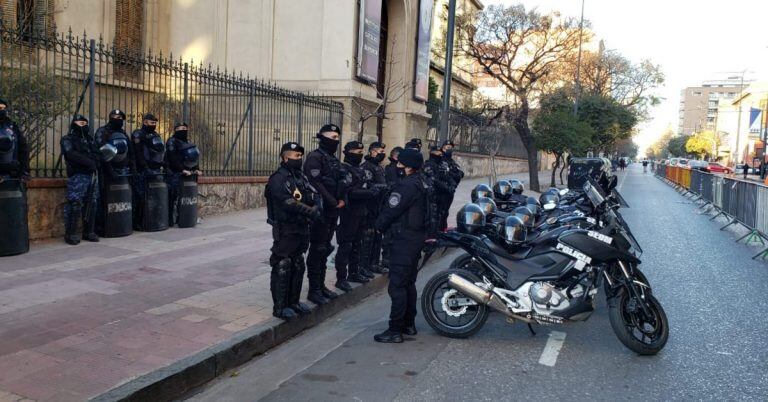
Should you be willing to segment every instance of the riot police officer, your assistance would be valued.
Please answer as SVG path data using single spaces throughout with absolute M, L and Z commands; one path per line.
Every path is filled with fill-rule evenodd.
M 7 176 L 18 179 L 28 180 L 30 176 L 29 159 L 29 148 L 25 137 L 16 123 L 11 120 L 8 104 L 5 100 L 0 99 L 0 176 Z
M 363 232 L 363 226 L 368 210 L 368 203 L 377 197 L 384 190 L 372 186 L 365 178 L 365 174 L 360 165 L 362 161 L 364 145 L 358 141 L 351 141 L 344 145 L 344 161 L 343 165 L 348 204 L 340 213 L 340 219 L 336 234 L 339 247 L 335 260 L 337 280 L 335 287 L 347 292 L 353 290 L 349 282 L 368 283 L 371 277 L 363 275 L 360 269 L 360 249 Z
M 420 138 L 413 138 L 405 144 L 405 148 L 410 148 L 415 149 L 419 151 L 421 151 L 422 147 L 422 142 Z
M 133 218 L 135 230 L 145 230 L 144 223 L 144 214 L 149 212 L 144 210 L 145 198 L 147 194 L 147 188 L 148 180 L 162 174 L 165 166 L 165 143 L 156 131 L 158 120 L 153 114 L 148 113 L 143 116 L 142 127 L 134 131 L 131 136 L 133 144 L 135 157 L 136 171 L 133 182 Z
M 455 193 L 455 188 L 457 188 L 465 174 L 458 163 L 454 160 L 453 155 L 454 143 L 449 140 L 445 140 L 441 148 L 443 152 L 443 157 L 449 169 L 449 174 L 455 185 L 454 191 L 446 201 L 449 208 L 452 204 Z
M 390 162 L 385 168 L 385 177 L 388 185 L 390 189 L 401 179 L 398 175 L 398 170 L 397 166 L 398 160 L 398 154 L 404 149 L 401 147 L 394 147 L 390 152 L 389 158 Z
M 98 182 L 98 169 L 100 157 L 94 140 L 89 130 L 88 121 L 83 115 L 76 115 L 71 123 L 69 133 L 60 139 L 61 148 L 67 167 L 67 189 L 66 198 L 67 202 L 64 208 L 65 232 L 65 242 L 71 245 L 79 244 L 80 238 L 77 228 L 78 222 L 82 219 L 83 223 L 82 238 L 88 241 L 96 242 L 100 241 L 95 232 L 95 225 L 96 209 L 99 201 Z
M 402 335 L 416 335 L 415 319 L 416 314 L 417 291 L 415 286 L 419 257 L 430 228 L 431 210 L 427 192 L 429 185 L 419 171 L 423 163 L 423 157 L 416 149 L 404 149 L 399 156 L 400 175 L 405 177 L 392 190 L 376 222 L 376 229 L 382 232 L 387 231 L 392 233 L 392 248 L 398 252 L 391 253 L 388 292 L 392 302 L 388 330 L 374 336 L 375 341 L 387 343 L 403 343 Z
M 322 219 L 313 222 L 310 233 L 310 244 L 307 259 L 307 274 L 309 285 L 307 300 L 319 305 L 325 304 L 339 295 L 325 287 L 326 266 L 327 260 L 333 250 L 331 240 L 336 229 L 339 213 L 345 206 L 345 191 L 341 163 L 335 156 L 340 140 L 341 130 L 336 124 L 326 124 L 316 135 L 319 140 L 319 148 L 309 153 L 304 164 L 304 172 L 312 185 L 322 196 L 324 206 Z
M 431 179 L 435 194 L 434 195 L 437 206 L 437 212 L 439 225 L 437 229 L 442 230 L 447 227 L 447 217 L 449 212 L 451 200 L 456 189 L 456 184 L 451 177 L 448 165 L 443 159 L 442 150 L 436 146 L 430 146 L 430 157 L 424 164 L 424 174 Z
M 172 135 L 166 143 L 166 165 L 170 172 L 167 178 L 168 182 L 169 200 L 169 226 L 173 226 L 177 221 L 176 217 L 178 200 L 182 181 L 191 179 L 202 174 L 199 168 L 199 160 L 200 154 L 198 148 L 188 140 L 188 124 L 181 122 L 175 124 Z
M 381 257 L 382 239 L 381 234 L 376 232 L 374 228 L 374 224 L 379 212 L 382 196 L 386 195 L 388 187 L 385 176 L 384 168 L 380 165 L 386 156 L 385 150 L 386 146 L 382 143 L 377 141 L 370 144 L 368 148 L 368 154 L 361 166 L 369 187 L 378 193 L 376 197 L 372 198 L 367 204 L 368 209 L 365 220 L 363 224 L 363 235 L 360 253 L 360 268 L 359 272 L 363 275 L 371 279 L 375 276 L 371 273 L 386 274 L 381 265 Z
M 96 144 L 100 149 L 104 144 L 109 144 L 115 147 L 117 151 L 116 156 L 108 162 L 101 163 L 99 167 L 100 173 L 98 180 L 101 189 L 100 193 L 101 199 L 99 212 L 97 216 L 97 226 L 106 236 L 121 236 L 130 234 L 131 222 L 121 222 L 125 219 L 130 220 L 132 212 L 130 186 L 117 197 L 120 202 L 109 203 L 109 187 L 112 182 L 120 183 L 122 189 L 123 181 L 127 181 L 136 171 L 133 148 L 128 134 L 124 131 L 125 113 L 119 109 L 115 109 L 109 112 L 109 119 L 106 125 L 99 128 L 94 135 Z M 115 229 L 108 229 L 107 216 L 112 213 L 120 216 L 120 222 L 115 222 Z
M 277 171 L 270 176 L 265 192 L 268 209 L 268 223 L 272 225 L 273 245 L 270 259 L 271 273 L 270 288 L 274 304 L 273 316 L 285 319 L 295 318 L 297 314 L 310 314 L 310 308 L 299 300 L 305 267 L 303 253 L 307 250 L 309 241 L 309 227 L 312 222 L 318 220 L 322 216 L 320 198 L 302 171 L 302 157 L 305 149 L 296 142 L 287 142 L 281 148 L 281 164 Z

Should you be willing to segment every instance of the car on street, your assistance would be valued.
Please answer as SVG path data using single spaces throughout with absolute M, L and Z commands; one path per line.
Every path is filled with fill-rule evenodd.
M 689 160 L 687 166 L 684 166 L 692 170 L 700 170 L 704 171 L 708 166 L 708 162 L 704 161 L 696 160 Z
M 673 158 L 669 159 L 669 166 L 677 166 L 679 161 L 679 158 Z
M 732 169 L 717 162 L 709 162 L 708 166 L 705 169 L 705 171 L 713 173 L 722 173 L 729 174 L 733 172 L 733 170 Z
M 688 166 L 689 160 L 684 158 L 679 158 L 677 164 L 678 167 L 687 168 Z

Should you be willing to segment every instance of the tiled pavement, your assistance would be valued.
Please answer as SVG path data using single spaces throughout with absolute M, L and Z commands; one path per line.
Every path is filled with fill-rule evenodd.
M 138 233 L 125 238 L 105 239 L 96 244 L 85 242 L 75 248 L 57 240 L 35 244 L 27 255 L 0 258 L 0 401 L 35 400 L 82 400 L 96 396 L 132 379 L 163 367 L 218 343 L 253 325 L 281 322 L 271 316 L 268 261 L 272 234 L 263 208 L 207 219 L 195 229 L 175 229 L 154 233 Z M 463 181 L 453 207 L 454 211 L 468 198 L 471 187 L 483 179 Z M 327 283 L 331 287 L 334 275 L 331 271 Z

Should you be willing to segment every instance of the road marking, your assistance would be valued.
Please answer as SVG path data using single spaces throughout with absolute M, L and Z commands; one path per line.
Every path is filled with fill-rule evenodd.
M 549 335 L 547 342 L 539 360 L 539 364 L 551 367 L 555 366 L 559 353 L 563 346 L 566 336 L 566 332 L 552 331 Z

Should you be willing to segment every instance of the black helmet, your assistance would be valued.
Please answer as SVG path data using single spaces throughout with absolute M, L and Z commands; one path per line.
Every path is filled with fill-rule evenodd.
M 544 210 L 551 210 L 556 208 L 559 201 L 559 195 L 550 193 L 551 192 L 546 192 L 541 195 L 539 200 Z
M 526 198 L 526 204 L 531 205 L 536 205 L 540 207 L 541 205 L 539 201 L 534 197 L 530 196 Z
M 488 185 L 484 184 L 479 184 L 472 190 L 471 195 L 471 199 L 474 204 L 481 197 L 492 197 L 493 193 L 491 189 Z
M 511 193 L 512 187 L 510 183 L 506 180 L 499 180 L 494 184 L 493 188 L 493 192 L 496 199 L 504 200 L 508 199 Z
M 490 198 L 486 197 L 479 197 L 476 203 L 484 212 L 486 216 L 495 214 L 497 210 L 497 206 L 494 200 Z
M 199 150 L 196 146 L 192 145 L 182 150 L 183 160 L 183 164 L 186 168 L 190 169 L 196 167 L 199 163 L 200 154 Z
M 158 152 L 161 153 L 165 151 L 165 145 L 161 137 L 155 135 L 150 139 L 150 143 L 149 146 L 154 152 Z
M 472 234 L 477 232 L 484 226 L 485 220 L 485 215 L 481 207 L 474 203 L 470 203 L 463 206 L 459 211 L 457 215 L 457 224 L 459 232 Z
M 535 214 L 529 207 L 525 206 L 520 206 L 513 210 L 514 216 L 518 217 L 526 228 L 533 228 L 535 223 Z
M 115 156 L 113 157 L 112 162 L 118 163 L 123 161 L 127 157 L 128 151 L 128 140 L 124 136 L 119 133 L 114 133 L 112 137 L 107 141 L 115 147 L 117 151 Z
M 514 179 L 509 181 L 510 184 L 512 189 L 512 193 L 515 194 L 522 194 L 524 190 L 524 186 L 522 182 L 519 180 Z
M 501 235 L 508 244 L 515 245 L 522 243 L 526 240 L 527 234 L 526 226 L 519 216 L 515 215 L 511 215 L 506 218 L 503 226 Z
M 549 193 L 559 195 L 560 191 L 556 188 L 555 187 L 551 187 L 546 191 L 543 193 Z

